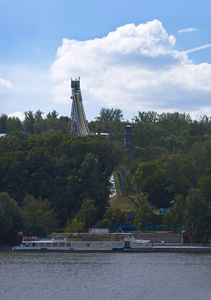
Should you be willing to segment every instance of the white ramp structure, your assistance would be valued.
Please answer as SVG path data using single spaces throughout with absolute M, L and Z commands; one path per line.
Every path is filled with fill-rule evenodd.
M 71 118 L 71 133 L 72 135 L 85 136 L 90 134 L 89 128 L 88 127 L 88 123 L 86 119 L 85 113 L 82 100 L 82 96 L 80 88 L 80 78 L 73 80 L 71 79 L 72 96 L 71 97 L 72 101 Z

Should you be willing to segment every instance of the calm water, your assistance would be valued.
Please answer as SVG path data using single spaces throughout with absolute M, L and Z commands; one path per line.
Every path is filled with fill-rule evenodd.
M 106 253 L 83 254 L 61 253 L 26 253 L 0 252 L 0 300 L 29 299 L 76 299 L 80 300 L 84 299 L 97 300 L 111 299 L 132 300 L 152 300 L 156 299 L 169 300 L 178 299 L 207 300 L 211 299 L 211 254 L 184 254 L 162 253 Z

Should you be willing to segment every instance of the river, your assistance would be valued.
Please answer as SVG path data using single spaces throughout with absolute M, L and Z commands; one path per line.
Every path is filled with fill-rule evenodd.
M 87 300 L 108 300 L 112 299 L 131 300 L 172 300 L 177 299 L 184 300 L 188 299 L 195 300 L 211 300 L 211 254 L 154 253 L 57 253 L 42 252 L 38 253 L 26 253 L 8 252 L 0 252 L 0 300 L 26 299 L 31 300 L 38 299 L 45 300 L 62 299 Z

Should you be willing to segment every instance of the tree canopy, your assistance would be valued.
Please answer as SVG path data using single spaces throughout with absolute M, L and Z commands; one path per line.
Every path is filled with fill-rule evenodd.
M 1 180 L 0 192 L 8 192 L 21 206 L 25 196 L 30 195 L 36 198 L 47 199 L 54 208 L 61 226 L 65 224 L 68 219 L 78 213 L 81 207 L 82 202 L 85 198 L 94 200 L 97 211 L 97 218 L 102 217 L 106 209 L 110 192 L 109 187 L 109 180 L 112 172 L 119 163 L 121 159 L 121 152 L 112 144 L 99 136 L 92 136 L 73 138 L 67 135 L 56 135 L 48 137 L 33 135 L 25 135 L 21 133 L 11 133 L 0 139 L 0 182 Z
M 0 139 L 0 193 L 7 193 L 7 202 L 11 204 L 10 198 L 16 203 L 18 210 L 24 210 L 24 198 L 28 195 L 39 202 L 39 199 L 47 199 L 57 216 L 59 226 L 65 228 L 67 220 L 76 227 L 86 227 L 94 221 L 102 219 L 108 207 L 109 189 L 110 185 L 109 179 L 113 171 L 117 168 L 117 174 L 121 174 L 120 170 L 126 165 L 131 175 L 124 179 L 125 192 L 130 193 L 140 191 L 145 194 L 152 208 L 170 208 L 170 212 L 163 220 L 173 229 L 181 223 L 181 212 L 186 211 L 184 225 L 192 234 L 192 239 L 196 241 L 205 240 L 210 236 L 211 167 L 211 117 L 203 116 L 198 120 L 192 120 L 189 114 L 182 114 L 178 112 L 158 114 L 154 111 L 139 111 L 132 121 L 125 121 L 121 109 L 114 109 L 102 108 L 98 117 L 93 121 L 89 122 L 90 131 L 94 133 L 106 132 L 110 135 L 108 140 L 96 135 L 84 137 L 72 137 L 67 134 L 70 121 L 70 117 L 59 117 L 55 110 L 45 116 L 43 112 L 39 110 L 35 113 L 31 111 L 25 112 L 25 118 L 22 122 L 17 118 L 0 115 L 0 132 L 8 134 Z M 130 125 L 134 139 L 134 157 L 122 156 L 124 144 L 123 134 L 126 125 Z M 79 217 L 79 212 L 89 207 L 90 202 L 83 205 L 84 198 L 88 201 L 94 201 L 95 213 L 89 221 Z M 8 228 L 10 228 L 10 218 L 5 217 L 8 222 Z M 184 210 L 181 210 L 181 202 L 184 202 Z M 175 206 L 170 205 L 175 198 Z

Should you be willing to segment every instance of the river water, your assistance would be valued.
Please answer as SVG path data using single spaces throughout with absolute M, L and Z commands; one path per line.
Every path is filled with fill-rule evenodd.
M 99 300 L 121 299 L 122 300 L 161 300 L 172 300 L 176 299 L 183 300 L 189 299 L 194 300 L 211 300 L 211 254 L 151 253 L 60 253 L 56 252 L 52 253 L 47 252 L 37 253 L 0 252 L 0 299 L 4 300 L 25 299 L 30 300 L 39 299 L 43 300 L 50 299 Z

